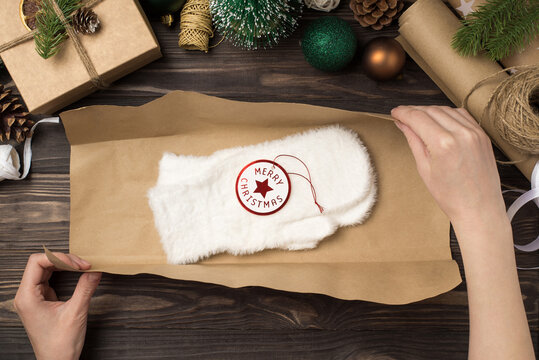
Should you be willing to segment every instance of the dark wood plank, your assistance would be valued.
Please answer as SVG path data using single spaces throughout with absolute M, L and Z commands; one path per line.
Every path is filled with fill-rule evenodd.
M 416 303 L 402 306 L 390 306 L 359 301 L 345 301 L 317 294 L 298 294 L 256 287 L 233 289 L 217 285 L 167 279 L 152 275 L 122 276 L 105 274 L 91 306 L 87 340 L 83 358 L 108 359 L 138 358 L 249 359 L 255 358 L 308 359 L 462 359 L 467 355 L 468 315 L 465 282 L 449 293 Z M 298 44 L 305 24 L 322 14 L 308 10 L 297 33 L 274 49 L 262 51 L 242 51 L 224 43 L 206 54 L 177 48 L 177 29 L 168 29 L 154 21 L 152 25 L 163 48 L 163 58 L 121 79 L 108 89 L 96 92 L 68 108 L 97 104 L 141 105 L 175 89 L 190 90 L 236 100 L 298 102 L 360 111 L 387 112 L 398 104 L 452 104 L 412 60 L 408 59 L 402 78 L 384 83 L 377 83 L 367 78 L 359 66 L 358 58 L 344 71 L 334 74 L 323 73 L 309 66 L 304 60 Z M 30 177 L 23 182 L 0 182 L 0 359 L 32 359 L 31 346 L 11 305 L 28 255 L 41 251 L 42 243 L 57 251 L 67 251 L 69 231 L 69 147 L 62 126 L 47 124 L 38 130 L 34 139 L 34 160 Z M 539 328 L 539 271 L 520 271 L 519 275 L 530 327 L 537 352 Z M 520 212 L 514 222 L 515 240 L 520 243 L 532 240 L 539 231 L 539 209 L 529 205 Z M 334 14 L 352 23 L 361 46 L 375 36 L 396 36 L 396 25 L 379 32 L 362 29 L 354 20 L 344 2 Z M 529 189 L 529 183 L 512 165 L 498 165 L 503 187 Z M 61 298 L 69 298 L 77 279 L 77 274 L 57 273 L 51 281 Z M 516 253 L 519 266 L 537 265 L 537 254 Z M 458 245 L 452 233 L 451 244 L 453 255 L 463 271 Z M 0 72 L 0 82 L 12 84 L 8 74 Z M 518 194 L 509 192 L 504 196 L 509 204 Z M 506 160 L 497 150 L 497 159 Z
M 441 329 L 467 331 L 468 327 L 467 301 L 464 283 L 448 293 L 416 303 L 399 306 L 392 306 L 359 301 L 346 301 L 332 298 L 324 295 L 293 293 L 258 287 L 249 287 L 234 289 L 218 285 L 168 279 L 152 275 L 125 276 L 105 274 L 101 284 L 92 301 L 90 322 L 96 326 L 142 328 L 222 329 L 246 330 L 251 329 L 294 329 L 355 330 L 372 329 L 389 331 L 398 329 L 403 330 L 411 326 L 417 329 Z M 0 304 L 0 321 L 4 326 L 17 327 L 20 323 L 13 309 L 12 300 L 20 279 L 20 271 L 4 267 L 1 271 Z M 54 274 L 51 284 L 56 290 L 61 299 L 70 298 L 79 274 L 67 273 Z M 530 327 L 535 332 L 539 331 L 537 297 L 523 296 Z M 534 294 L 538 292 L 539 283 L 535 272 L 520 272 L 520 281 L 523 294 Z M 10 262 L 16 269 L 24 264 L 28 254 L 10 252 Z M 8 262 L 7 256 L 0 256 L 0 262 Z
M 371 359 L 384 360 L 399 359 L 403 360 L 464 359 L 467 353 L 467 333 L 452 331 L 439 331 L 425 332 L 412 329 L 394 332 L 390 338 L 385 331 L 366 330 L 362 331 L 334 330 L 272 331 L 263 330 L 245 331 L 157 329 L 145 330 L 108 328 L 103 330 L 90 327 L 87 334 L 87 339 L 82 359 L 232 359 L 324 359 Z M 10 339 L 8 351 L 4 355 L 8 358 L 30 358 L 31 354 L 28 349 L 26 335 L 22 329 L 1 329 L 0 334 L 0 347 L 6 338 Z

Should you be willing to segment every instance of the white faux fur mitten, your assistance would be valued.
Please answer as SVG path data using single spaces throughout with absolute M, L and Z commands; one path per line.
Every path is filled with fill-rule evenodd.
M 376 198 L 375 176 L 366 150 L 355 133 L 343 128 L 332 126 L 286 137 L 282 139 L 250 146 L 225 149 L 206 157 L 183 156 L 165 153 L 160 163 L 159 176 L 156 186 L 149 190 L 149 202 L 154 214 L 155 222 L 169 263 L 181 264 L 194 262 L 217 253 L 228 252 L 236 255 L 252 253 L 266 249 L 275 248 L 294 250 L 313 248 L 321 240 L 334 232 L 340 226 L 359 224 L 367 217 Z M 267 166 L 269 177 L 259 168 L 247 167 L 258 160 L 275 160 L 277 166 Z M 247 180 L 238 174 L 252 170 L 253 182 L 244 186 L 239 179 Z M 257 192 L 263 180 L 270 186 L 266 192 Z M 308 174 L 312 180 L 314 195 L 308 180 Z M 284 193 L 278 193 L 281 186 L 285 187 Z M 270 198 L 278 205 L 271 207 Z M 262 209 L 267 205 L 269 209 L 265 214 Z M 315 201 L 324 208 L 322 213 Z M 294 157 L 277 157 L 284 154 Z M 279 168 L 285 170 L 277 175 Z

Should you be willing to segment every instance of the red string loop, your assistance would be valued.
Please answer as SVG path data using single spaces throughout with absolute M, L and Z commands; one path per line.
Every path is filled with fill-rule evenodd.
M 301 177 L 305 179 L 310 185 L 312 194 L 315 205 L 319 208 L 321 214 L 322 213 L 324 212 L 324 208 L 318 203 L 317 198 L 316 191 L 313 184 L 312 183 L 311 175 L 307 165 L 300 159 L 297 157 L 292 155 L 286 154 L 281 154 L 276 156 L 273 160 L 275 162 L 276 159 L 280 157 L 288 157 L 293 158 L 297 160 L 302 163 L 306 170 L 307 170 L 308 178 L 301 174 L 297 173 L 288 172 L 288 174 L 292 175 L 296 175 Z

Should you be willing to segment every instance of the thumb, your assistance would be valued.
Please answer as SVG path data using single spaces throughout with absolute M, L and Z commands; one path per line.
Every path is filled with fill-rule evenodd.
M 92 295 L 93 295 L 100 281 L 102 273 L 83 273 L 80 277 L 72 297 L 69 301 L 74 310 L 78 313 L 87 313 Z

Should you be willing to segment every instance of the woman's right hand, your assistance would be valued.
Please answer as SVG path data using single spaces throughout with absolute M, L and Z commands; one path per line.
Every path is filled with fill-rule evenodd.
M 465 227 L 493 221 L 493 214 L 506 222 L 505 207 L 500 188 L 500 183 L 492 148 L 489 138 L 469 113 L 464 109 L 457 109 L 444 106 L 399 106 L 390 112 L 397 126 L 405 135 L 416 161 L 417 170 L 434 198 L 456 227 Z M 485 209 L 489 210 L 482 220 Z
M 466 275 L 470 320 L 470 332 L 469 359 L 534 359 L 534 352 L 522 299 L 516 268 L 511 229 L 500 189 L 500 183 L 490 140 L 466 110 L 435 106 L 401 106 L 392 110 L 397 125 L 405 135 L 416 161 L 418 171 L 432 195 L 452 222 L 460 247 Z

